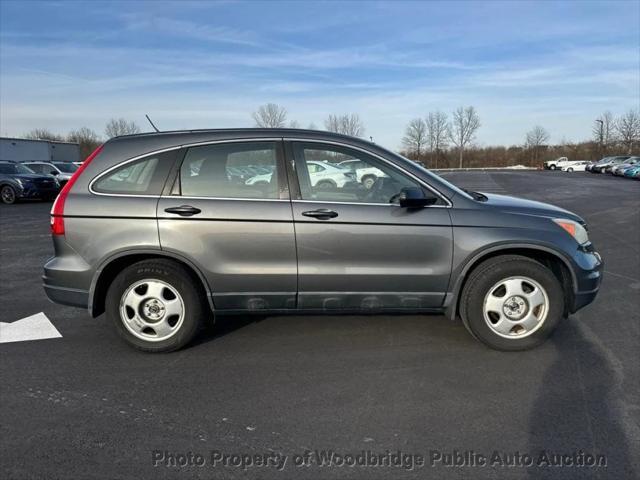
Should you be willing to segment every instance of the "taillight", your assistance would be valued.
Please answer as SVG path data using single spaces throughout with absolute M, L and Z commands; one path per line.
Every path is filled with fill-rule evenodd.
M 75 172 L 59 193 L 53 204 L 51 211 L 51 231 L 52 235 L 64 235 L 65 231 L 64 222 L 64 206 L 69 192 L 78 178 L 93 159 L 99 155 L 103 148 L 102 144 L 88 156 L 82 164 Z

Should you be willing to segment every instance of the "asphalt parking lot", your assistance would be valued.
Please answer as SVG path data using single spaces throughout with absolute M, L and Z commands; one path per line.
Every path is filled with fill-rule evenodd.
M 46 340 L 0 344 L 0 469 L 4 478 L 384 478 L 638 478 L 640 469 L 640 182 L 589 173 L 498 171 L 444 173 L 445 177 L 464 188 L 515 195 L 556 204 L 581 214 L 589 223 L 590 237 L 605 260 L 605 280 L 596 302 L 564 321 L 550 341 L 534 351 L 507 354 L 489 350 L 471 338 L 460 323 L 437 316 L 306 316 L 222 319 L 218 328 L 187 349 L 168 355 L 151 355 L 136 352 L 121 342 L 103 316 L 92 320 L 84 311 L 48 303 L 41 286 L 41 267 L 52 252 L 48 222 L 49 203 L 32 202 L 0 207 L 1 322 L 12 322 L 43 311 L 63 337 Z M 295 466 L 295 456 L 308 450 L 331 450 L 342 455 L 367 451 L 425 455 L 425 466 L 412 469 L 399 466 Z M 606 467 L 576 467 L 507 466 L 516 453 L 537 456 L 540 451 L 569 455 L 579 451 L 606 456 Z M 223 464 L 211 462 L 213 450 L 228 454 L 287 455 L 285 467 Z M 504 457 L 505 465 L 447 466 L 444 459 L 431 464 L 433 457 L 454 453 Z M 205 466 L 153 466 L 154 450 L 157 457 L 190 452 L 204 456 Z

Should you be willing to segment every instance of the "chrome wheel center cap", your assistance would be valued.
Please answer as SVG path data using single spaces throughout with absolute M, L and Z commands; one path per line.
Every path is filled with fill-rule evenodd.
M 514 320 L 518 320 L 525 316 L 527 312 L 527 305 L 526 301 L 522 296 L 515 295 L 508 298 L 504 301 L 503 308 L 503 312 L 509 319 Z
M 159 299 L 153 298 L 144 302 L 142 307 L 142 311 L 145 317 L 149 320 L 153 321 L 157 321 L 161 319 L 164 315 L 166 310 L 164 305 Z

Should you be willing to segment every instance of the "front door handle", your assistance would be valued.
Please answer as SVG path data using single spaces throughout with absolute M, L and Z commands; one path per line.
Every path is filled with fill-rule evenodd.
M 317 210 L 302 212 L 303 216 L 311 217 L 323 220 L 334 218 L 338 216 L 337 212 L 327 209 L 317 209 Z
M 182 206 L 166 208 L 164 211 L 168 213 L 175 214 L 182 216 L 192 216 L 201 213 L 201 210 L 195 207 L 188 205 L 182 205 Z

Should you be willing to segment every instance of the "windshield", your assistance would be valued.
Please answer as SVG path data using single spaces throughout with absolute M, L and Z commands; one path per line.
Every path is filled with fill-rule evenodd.
M 21 164 L 7 163 L 0 163 L 0 173 L 5 174 L 31 174 L 35 173 L 34 171 Z
M 71 163 L 56 163 L 54 164 L 61 172 L 66 173 L 74 173 L 78 168 L 77 166 Z

